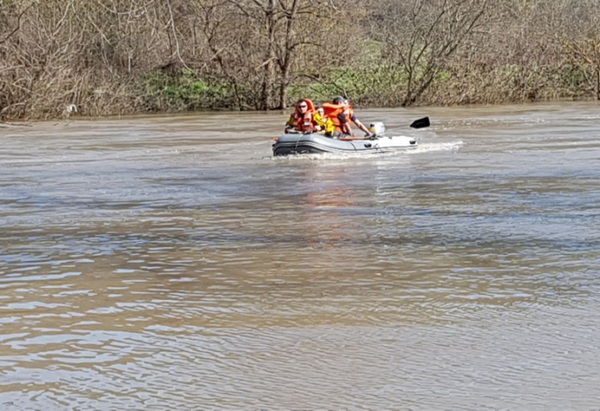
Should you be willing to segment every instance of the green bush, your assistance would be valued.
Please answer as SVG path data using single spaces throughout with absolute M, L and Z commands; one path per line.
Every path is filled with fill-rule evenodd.
M 149 110 L 162 110 L 177 111 L 211 109 L 230 109 L 235 108 L 234 90 L 230 83 L 221 79 L 203 78 L 196 71 L 186 68 L 169 73 L 158 71 L 148 73 L 139 80 L 136 92 L 143 98 Z
M 396 100 L 398 92 L 403 92 L 406 85 L 406 76 L 398 67 L 387 65 L 372 65 L 357 69 L 345 67 L 337 67 L 321 75 L 318 81 L 313 81 L 294 84 L 289 87 L 289 104 L 301 98 L 308 97 L 318 102 L 329 101 L 336 95 L 344 95 L 350 97 L 355 104 L 368 105 L 373 104 L 381 106 Z

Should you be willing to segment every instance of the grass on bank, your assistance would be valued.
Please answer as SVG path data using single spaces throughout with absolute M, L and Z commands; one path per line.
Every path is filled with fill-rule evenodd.
M 204 110 L 237 110 L 242 109 L 255 110 L 257 98 L 256 84 L 232 84 L 228 79 L 204 76 L 199 72 L 184 68 L 169 71 L 157 70 L 136 78 L 120 77 L 102 81 L 81 81 L 77 94 L 78 115 L 88 116 L 119 115 L 147 112 L 170 112 Z M 429 88 L 416 103 L 420 105 L 492 104 L 530 101 L 545 101 L 555 99 L 590 99 L 596 97 L 594 77 L 576 65 L 567 64 L 557 67 L 525 67 L 514 65 L 499 67 L 479 67 L 468 70 L 460 66 L 451 66 L 439 74 Z M 298 99 L 308 97 L 319 103 L 330 100 L 337 95 L 348 95 L 356 107 L 396 107 L 400 105 L 406 91 L 406 78 L 400 67 L 387 65 L 370 65 L 360 69 L 338 68 L 324 74 L 317 80 L 313 78 L 302 78 L 288 87 L 288 108 Z M 64 108 L 73 103 L 70 91 L 66 93 L 53 92 L 41 98 L 35 93 L 21 96 L 13 105 L 7 104 L 0 115 L 0 120 L 54 118 L 64 116 Z M 16 110 L 25 107 L 28 111 Z
M 565 98 L 582 99 L 594 97 L 594 91 L 588 75 L 579 66 L 567 65 L 559 67 L 537 67 L 531 68 L 513 65 L 503 67 L 481 68 L 465 72 L 462 67 L 449 67 L 437 75 L 431 86 L 417 103 L 421 105 L 445 105 L 537 101 Z M 308 97 L 319 103 L 330 101 L 336 95 L 349 95 L 354 105 L 362 107 L 398 107 L 406 94 L 407 78 L 401 67 L 389 65 L 367 66 L 361 69 L 336 68 L 317 79 L 305 77 L 288 87 L 288 106 L 292 106 L 299 99 Z M 160 71 L 153 72 L 141 77 L 133 91 L 138 105 L 134 111 L 183 111 L 206 110 L 239 110 L 235 87 L 226 79 L 204 77 L 198 72 L 185 68 L 167 73 Z M 244 102 L 244 107 L 251 110 L 255 108 L 249 103 L 256 100 L 255 84 L 237 84 L 237 94 Z

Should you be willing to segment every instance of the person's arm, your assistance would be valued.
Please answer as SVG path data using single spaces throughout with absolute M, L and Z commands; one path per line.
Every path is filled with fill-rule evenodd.
M 292 114 L 289 119 L 286 123 L 285 125 L 284 132 L 285 133 L 287 134 L 291 129 L 294 129 L 295 125 L 295 120 L 293 114 Z
M 366 133 L 367 136 L 370 137 L 374 134 L 355 117 L 352 119 L 359 129 Z

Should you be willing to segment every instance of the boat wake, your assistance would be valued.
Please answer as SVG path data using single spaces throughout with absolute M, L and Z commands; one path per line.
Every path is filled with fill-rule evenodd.
M 405 152 L 411 155 L 431 152 L 450 151 L 457 151 L 464 145 L 463 141 L 459 140 L 457 141 L 446 142 L 434 143 L 421 143 L 415 149 Z

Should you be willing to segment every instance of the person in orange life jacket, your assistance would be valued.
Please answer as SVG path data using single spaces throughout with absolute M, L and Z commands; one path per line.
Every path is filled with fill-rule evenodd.
M 347 117 L 350 121 L 354 122 L 359 129 L 366 133 L 365 137 L 369 137 L 373 136 L 373 133 L 361 122 L 357 119 L 352 106 L 350 104 L 349 100 L 346 98 L 344 98 L 344 103 L 346 106 L 346 113 Z
M 308 99 L 303 99 L 296 102 L 295 111 L 290 117 L 284 128 L 284 132 L 288 133 L 294 130 L 304 133 L 310 133 L 314 132 L 313 115 L 315 111 L 313 102 Z
M 349 104 L 348 100 L 341 96 L 336 96 L 331 103 L 324 103 L 323 106 L 326 115 L 333 121 L 335 129 L 335 137 L 341 137 L 345 135 L 352 136 L 351 122 L 355 123 L 357 127 L 366 133 L 366 137 L 370 137 L 374 134 L 367 129 L 356 117 L 352 108 Z

